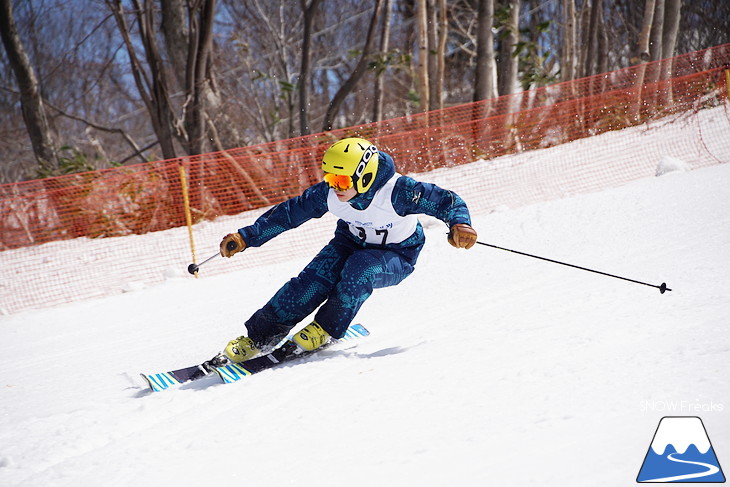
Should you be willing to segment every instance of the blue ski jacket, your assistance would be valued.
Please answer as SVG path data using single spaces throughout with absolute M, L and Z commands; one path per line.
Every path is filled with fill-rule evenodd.
M 294 197 L 274 206 L 263 214 L 252 224 L 237 230 L 249 247 L 258 247 L 285 231 L 295 228 L 311 219 L 321 217 L 328 212 L 328 195 L 331 190 L 326 182 L 320 182 L 305 190 L 301 195 Z M 471 224 L 469 212 L 465 202 L 453 191 L 446 190 L 434 184 L 419 182 L 407 176 L 401 176 L 396 180 L 391 199 L 394 211 L 401 216 L 412 214 L 425 214 L 439 219 L 450 227 L 458 223 Z M 364 242 L 351 232 L 348 225 L 340 218 L 335 231 L 336 236 L 346 237 L 363 248 L 383 248 L 397 252 L 413 266 L 425 242 L 425 236 L 420 221 L 411 236 L 399 243 L 388 243 L 381 245 Z M 376 194 L 396 172 L 395 165 L 391 156 L 380 151 L 376 179 L 367 193 L 359 194 L 348 202 L 353 207 L 359 210 L 366 210 Z

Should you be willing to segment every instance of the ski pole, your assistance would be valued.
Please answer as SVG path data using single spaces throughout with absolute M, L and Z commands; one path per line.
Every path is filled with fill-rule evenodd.
M 672 291 L 672 289 L 668 288 L 666 283 L 662 281 L 661 285 L 656 285 L 643 282 L 636 280 L 607 273 L 592 269 L 571 264 L 547 258 L 497 246 L 483 242 L 477 241 L 477 244 L 522 255 L 570 267 L 607 276 L 659 289 L 661 294 L 663 294 L 667 291 Z
M 221 254 L 218 252 L 214 254 L 200 263 L 200 264 L 191 263 L 187 269 L 190 274 L 194 275 L 199 269 L 199 267 L 208 262 L 216 257 Z M 230 251 L 235 250 L 236 246 L 235 242 L 229 241 L 226 247 Z

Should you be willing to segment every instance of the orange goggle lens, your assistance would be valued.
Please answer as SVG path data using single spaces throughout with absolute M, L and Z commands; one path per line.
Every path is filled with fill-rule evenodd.
M 338 191 L 347 191 L 353 187 L 353 181 L 351 176 L 334 174 L 330 173 L 325 173 L 324 178 L 325 182 L 332 188 Z

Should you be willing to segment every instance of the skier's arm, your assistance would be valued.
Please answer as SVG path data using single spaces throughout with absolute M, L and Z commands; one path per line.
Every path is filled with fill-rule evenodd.
M 425 214 L 435 217 L 447 224 L 450 228 L 456 224 L 471 224 L 469 211 L 465 202 L 455 192 L 441 188 L 435 184 L 420 182 L 406 176 L 401 176 L 397 181 L 393 192 L 392 201 L 394 209 L 402 216 L 409 214 Z
M 327 212 L 327 197 L 329 189 L 327 183 L 321 182 L 307 189 L 299 196 L 294 197 L 274 206 L 258 218 L 252 225 L 241 228 L 237 232 L 243 237 L 248 247 L 258 247 L 285 231 L 292 229 L 313 218 L 319 218 Z
M 470 248 L 476 243 L 477 233 L 471 226 L 470 214 L 466 204 L 455 192 L 444 189 L 434 184 L 420 182 L 406 176 L 401 176 L 396 183 L 392 198 L 392 202 L 396 212 L 402 216 L 409 214 L 426 214 L 437 218 L 446 223 L 450 230 L 448 240 L 451 245 L 458 248 Z
M 227 235 L 221 244 L 221 252 L 224 256 L 228 257 L 248 247 L 258 247 L 285 231 L 294 228 L 311 219 L 323 216 L 327 211 L 327 196 L 329 189 L 326 183 L 322 182 L 311 187 L 304 191 L 302 195 L 291 198 L 274 206 L 264 213 L 251 225 L 239 229 L 237 233 Z M 224 251 L 226 239 L 236 241 L 238 246 L 234 251 Z

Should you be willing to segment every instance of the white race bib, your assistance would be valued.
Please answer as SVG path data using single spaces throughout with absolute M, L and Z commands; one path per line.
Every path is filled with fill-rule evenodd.
M 418 220 L 417 215 L 408 215 L 404 217 L 397 214 L 392 204 L 392 195 L 395 183 L 400 176 L 397 172 L 385 185 L 376 192 L 369 206 L 364 211 L 353 208 L 349 203 L 340 201 L 337 197 L 334 190 L 330 189 L 327 202 L 329 211 L 348 224 L 351 233 L 367 243 L 381 245 L 399 243 L 407 239 L 416 231 Z

